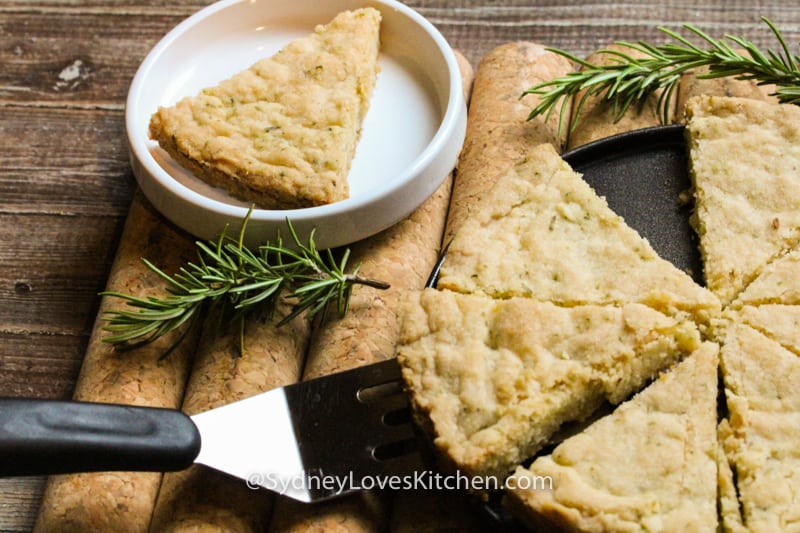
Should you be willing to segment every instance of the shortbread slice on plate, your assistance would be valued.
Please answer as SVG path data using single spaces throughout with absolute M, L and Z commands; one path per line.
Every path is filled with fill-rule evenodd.
M 551 145 L 540 145 L 503 176 L 480 201 L 473 214 L 452 240 L 441 270 L 438 287 L 465 293 L 477 293 L 499 298 L 515 296 L 530 297 L 563 305 L 641 303 L 668 314 L 689 313 L 700 322 L 705 322 L 720 311 L 720 303 L 712 293 L 694 283 L 690 276 L 658 256 L 649 243 L 625 222 L 558 154 Z
M 519 467 L 507 483 L 506 502 L 523 522 L 535 528 L 593 532 L 638 531 L 715 531 L 717 526 L 717 377 L 718 345 L 705 342 L 702 347 L 609 415 L 596 421 L 582 432 L 563 441 L 551 454 L 537 458 L 529 468 Z
M 798 241 L 800 226 L 800 108 L 792 105 L 770 103 L 742 98 L 704 96 L 691 99 L 687 105 L 687 134 L 691 172 L 695 187 L 696 208 L 694 224 L 700 240 L 706 284 L 726 304 L 732 301 L 757 274 L 760 268 Z
M 720 358 L 731 431 L 731 436 L 726 439 L 726 455 L 736 474 L 736 482 L 744 525 L 751 532 L 791 531 L 800 528 L 800 387 L 800 357 L 734 317 L 723 331 Z
M 160 108 L 151 118 L 149 133 L 174 159 L 201 179 L 225 190 L 231 195 L 264 208 L 278 209 L 317 206 L 343 200 L 349 196 L 348 175 L 377 78 L 381 14 L 373 7 L 339 13 L 328 25 L 319 25 L 311 35 L 291 42 L 273 56 L 262 60 L 215 86 L 203 90 L 198 95 L 184 98 L 173 106 Z
M 458 468 L 469 475 L 490 477 L 498 483 L 518 465 L 542 447 L 564 423 L 586 419 L 604 402 L 619 403 L 642 386 L 658 372 L 693 352 L 700 344 L 700 334 L 692 320 L 681 321 L 638 303 L 602 306 L 591 305 L 564 307 L 527 298 L 496 300 L 483 295 L 467 295 L 445 290 L 427 289 L 405 293 L 400 310 L 400 337 L 397 353 L 417 421 L 430 434 L 446 468 Z

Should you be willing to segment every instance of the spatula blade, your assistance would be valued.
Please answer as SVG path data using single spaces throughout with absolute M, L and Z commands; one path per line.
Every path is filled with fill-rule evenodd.
M 425 466 L 425 454 L 410 418 L 408 398 L 401 385 L 399 364 L 394 359 L 277 389 L 192 416 L 201 434 L 201 450 L 196 462 L 243 479 L 254 488 L 259 486 L 304 502 L 319 501 L 388 482 L 388 477 L 412 474 Z
M 263 487 L 305 502 L 311 501 L 311 497 L 304 483 L 304 471 L 298 444 L 295 435 L 285 389 L 279 388 L 259 395 L 229 404 L 193 416 L 192 420 L 199 429 L 201 437 L 201 449 L 195 462 L 243 479 L 253 488 Z

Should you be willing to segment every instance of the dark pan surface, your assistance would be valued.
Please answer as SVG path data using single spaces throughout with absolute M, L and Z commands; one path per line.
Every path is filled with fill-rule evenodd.
M 638 130 L 621 134 L 591 143 L 567 153 L 563 157 L 600 195 L 605 197 L 611 209 L 623 217 L 627 223 L 648 240 L 659 255 L 691 275 L 698 283 L 702 283 L 702 273 L 696 235 L 689 223 L 692 207 L 691 203 L 681 203 L 681 196 L 690 197 L 687 193 L 691 185 L 688 169 L 687 155 L 683 125 L 668 125 Z

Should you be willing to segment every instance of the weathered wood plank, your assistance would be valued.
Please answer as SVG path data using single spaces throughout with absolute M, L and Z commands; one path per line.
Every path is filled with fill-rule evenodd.
M 84 335 L 71 335 L 46 333 L 0 332 L 0 396 L 63 399 L 70 398 L 85 349 L 88 337 Z
M 97 293 L 104 288 L 104 281 L 111 263 L 122 221 L 120 217 L 93 217 L 89 216 L 67 217 L 55 215 L 28 216 L 0 213 L 0 242 L 8 243 L 0 249 L 0 299 L 4 304 L 0 309 L 0 332 L 25 333 L 29 332 L 62 335 L 79 335 L 89 333 L 98 301 Z
M 66 398 L 70 396 L 92 325 L 95 319 L 99 298 L 96 294 L 103 289 L 123 217 L 68 217 L 56 215 L 12 215 L 0 213 L 0 242 L 6 243 L 0 250 L 0 327 L 0 395 L 31 397 Z
M 573 2 L 512 0 L 504 2 L 473 1 L 453 2 L 446 0 L 431 1 L 415 0 L 406 2 L 435 24 L 452 45 L 462 51 L 474 65 L 489 51 L 499 45 L 515 40 L 528 40 L 569 51 L 578 56 L 586 56 L 616 40 L 666 42 L 666 36 L 657 29 L 661 25 L 679 31 L 682 24 L 691 23 L 718 38 L 726 34 L 744 35 L 760 46 L 768 46 L 777 50 L 780 45 L 759 17 L 764 16 L 776 23 L 790 44 L 800 41 L 800 4 L 778 0 L 765 1 L 756 5 L 747 0 L 735 0 L 721 3 L 704 1 L 630 2 L 607 2 L 577 1 Z
M 77 10 L 36 12 L 31 11 L 15 12 L 1 12 L 0 37 L 0 62 L 5 66 L 0 72 L 0 104 L 10 102 L 18 104 L 36 105 L 122 108 L 131 78 L 146 54 L 161 37 L 184 16 L 153 14 L 118 14 L 113 11 L 93 13 Z
M 45 477 L 29 477 L 27 478 L 14 478 L 6 479 L 0 478 L 0 530 L 4 533 L 27 533 L 32 530 L 39 504 L 44 489 Z
M 94 216 L 104 215 L 122 216 L 126 213 L 135 185 L 128 158 L 123 115 L 121 111 L 29 108 L 12 106 L 0 106 L 0 177 L 0 213 L 48 213 L 68 216 L 82 214 Z

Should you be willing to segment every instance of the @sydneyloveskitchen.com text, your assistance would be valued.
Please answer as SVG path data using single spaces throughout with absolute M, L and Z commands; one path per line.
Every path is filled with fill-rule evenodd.
M 345 475 L 336 475 L 319 472 L 286 477 L 275 473 L 251 473 L 246 479 L 247 486 L 252 489 L 265 488 L 280 494 L 285 494 L 305 490 L 315 490 L 333 493 L 340 493 L 356 490 L 388 489 L 393 490 L 453 490 L 478 492 L 508 489 L 539 490 L 553 490 L 553 479 L 549 476 L 526 476 L 503 479 L 493 476 L 469 476 L 463 473 L 445 474 L 436 471 L 424 470 L 404 475 L 366 476 L 359 476 L 351 472 Z

